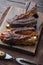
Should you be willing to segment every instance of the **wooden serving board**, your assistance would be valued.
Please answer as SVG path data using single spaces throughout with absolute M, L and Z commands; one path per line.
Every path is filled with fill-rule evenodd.
M 18 51 L 21 52 L 28 54 L 32 54 L 35 55 L 38 45 L 40 38 L 41 32 L 41 28 L 39 29 L 40 26 L 43 21 L 42 18 L 43 20 L 42 16 L 43 18 L 42 13 L 38 12 L 39 17 L 37 21 L 38 21 L 37 24 L 37 30 L 39 33 L 39 38 L 37 42 L 34 46 L 23 46 L 15 45 L 11 46 L 6 44 L 7 43 L 2 43 L 4 42 L 0 41 L 0 46 L 5 48 L 5 47 L 9 48 L 13 48 L 13 49 Z M 6 31 L 6 29 L 7 21 L 6 23 L 7 19 L 12 19 L 15 15 L 19 14 L 17 15 L 24 13 L 25 9 L 24 9 L 17 7 L 11 7 L 3 23 L 2 22 L 2 26 L 0 28 L 0 33 L 2 33 L 5 29 Z

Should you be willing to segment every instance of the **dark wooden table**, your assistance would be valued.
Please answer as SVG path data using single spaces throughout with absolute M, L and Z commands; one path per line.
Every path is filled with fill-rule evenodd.
M 32 60 L 38 63 L 41 63 L 43 65 L 43 29 L 42 27 L 42 32 L 40 42 L 39 43 L 37 52 L 35 56 L 33 56 L 21 53 L 11 49 L 5 48 L 0 47 L 0 51 L 1 50 L 8 53 L 14 57 L 20 57 Z M 19 65 L 17 62 L 13 61 L 6 61 L 0 60 L 0 65 Z M 43 20 L 43 17 L 42 18 Z

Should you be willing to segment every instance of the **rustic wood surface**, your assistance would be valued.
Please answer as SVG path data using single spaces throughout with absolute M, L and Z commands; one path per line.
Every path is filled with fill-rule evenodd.
M 31 56 L 31 55 L 26 55 L 27 54 L 20 53 L 16 51 L 11 49 L 8 49 L 8 48 L 2 48 L 2 47 L 0 47 L 0 50 L 4 51 L 10 54 L 10 55 L 12 55 L 13 57 L 22 57 L 23 58 L 29 59 L 32 60 L 38 63 L 41 63 L 43 65 L 43 28 L 42 28 L 42 35 L 41 36 L 40 42 L 38 46 L 38 50 L 35 56 Z M 6 6 L 13 5 L 14 6 L 15 5 L 16 6 L 24 7 L 21 4 L 18 4 L 16 3 L 16 4 L 14 4 L 14 2 L 12 3 L 12 2 L 9 2 L 5 0 L 0 0 L 0 4 L 2 4 L 2 5 L 6 5 Z M 20 65 L 17 62 L 14 61 L 3 61 L 3 60 L 0 60 L 0 65 Z M 39 3 L 42 1 L 43 2 L 43 0 L 36 0 Z M 40 8 L 40 11 L 43 12 L 42 8 Z M 24 2 L 24 0 L 19 0 Z M 42 20 L 43 20 L 43 17 L 42 17 Z M 42 16 L 43 16 L 43 13 Z M 5 2 L 7 2 L 5 3 Z M 35 0 L 34 0 L 35 1 Z M 40 1 L 40 2 L 39 2 Z M 43 4 L 42 4 L 43 5 Z

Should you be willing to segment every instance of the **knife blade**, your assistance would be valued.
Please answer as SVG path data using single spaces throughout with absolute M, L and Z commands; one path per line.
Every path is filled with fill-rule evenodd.
M 21 65 L 42 65 L 40 64 L 39 64 L 33 61 L 27 59 L 21 58 L 14 58 L 9 54 L 2 51 L 0 51 L 0 60 L 8 60 L 15 61 Z

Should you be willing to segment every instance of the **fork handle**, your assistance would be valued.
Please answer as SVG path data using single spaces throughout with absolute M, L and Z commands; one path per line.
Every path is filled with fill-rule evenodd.
M 40 64 L 39 64 L 33 61 L 27 60 L 29 59 L 20 58 L 16 58 L 16 61 L 21 65 L 42 65 Z

